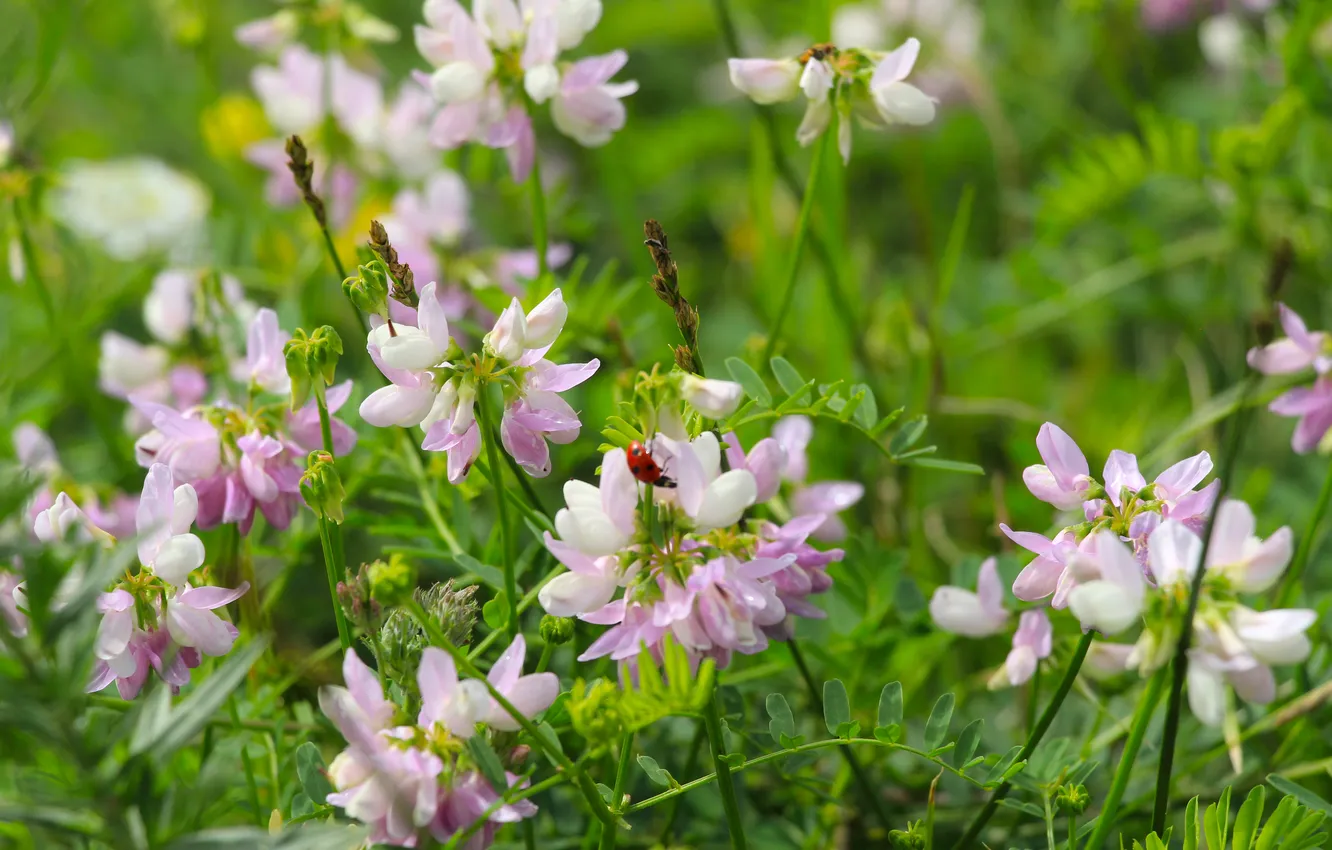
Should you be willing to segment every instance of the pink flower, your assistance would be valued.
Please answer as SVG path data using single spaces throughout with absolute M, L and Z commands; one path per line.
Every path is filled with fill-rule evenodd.
M 724 437 L 728 464 L 731 469 L 744 469 L 752 474 L 756 483 L 756 503 L 765 503 L 776 495 L 780 487 L 782 476 L 788 462 L 786 450 L 779 441 L 771 437 L 762 439 L 746 454 L 740 444 L 738 436 L 734 433 L 727 433 Z
M 486 679 L 520 713 L 529 719 L 550 706 L 560 693 L 559 677 L 552 673 L 522 674 L 525 652 L 525 638 L 519 633 L 491 669 Z M 516 731 L 521 727 L 516 719 L 491 698 L 488 712 L 483 719 L 492 728 L 503 731 Z
M 277 51 L 291 42 L 297 35 L 299 28 L 299 18 L 294 11 L 285 9 L 272 15 L 247 22 L 237 27 L 234 34 L 237 41 L 244 46 L 261 51 Z
M 787 612 L 786 621 L 779 626 L 764 628 L 770 639 L 787 640 L 794 632 L 794 616 L 816 619 L 826 618 L 826 614 L 808 600 L 811 595 L 825 592 L 831 588 L 833 581 L 826 571 L 828 564 L 841 561 L 845 553 L 842 549 L 819 550 L 806 541 L 823 524 L 824 516 L 817 514 L 796 518 L 779 527 L 766 522 L 760 529 L 761 541 L 754 552 L 757 558 L 780 558 L 787 555 L 793 555 L 796 560 L 768 577 Z
M 1034 496 L 1062 510 L 1070 510 L 1079 506 L 1086 498 L 1092 482 L 1086 458 L 1073 440 L 1058 426 L 1048 422 L 1041 426 L 1036 443 L 1045 464 L 1027 467 L 1023 474 L 1024 481 Z
M 0 569 L 0 617 L 4 622 L 5 626 L 17 637 L 24 637 L 28 631 L 28 622 L 26 614 L 21 609 L 27 605 L 20 605 L 21 591 L 16 595 L 22 580 L 16 573 Z
M 549 451 L 546 440 L 559 444 L 569 444 L 578 437 L 581 425 L 577 412 L 558 395 L 582 383 L 592 376 L 600 365 L 596 358 L 586 363 L 558 365 L 544 359 L 538 359 L 522 377 L 518 395 L 505 409 L 501 424 L 501 437 L 504 448 L 533 477 L 545 477 L 550 471 Z
M 283 348 L 289 336 L 281 330 L 276 313 L 267 307 L 258 311 L 249 326 L 245 367 L 242 377 L 265 391 L 277 394 L 286 394 L 290 388 L 290 380 L 287 373 Z
M 772 435 L 784 450 L 786 458 L 785 478 L 797 485 L 791 499 L 793 511 L 799 516 L 822 515 L 825 521 L 811 533 L 815 539 L 830 542 L 844 540 L 847 534 L 846 526 L 836 514 L 855 505 L 864 495 L 864 485 L 850 481 L 830 481 L 804 486 L 808 471 L 807 447 L 812 438 L 813 425 L 807 416 L 785 416 L 774 425 Z
M 1252 348 L 1246 357 L 1251 367 L 1265 374 L 1291 374 L 1312 367 L 1321 375 L 1332 369 L 1332 340 L 1325 331 L 1310 332 L 1299 315 L 1284 304 L 1278 304 L 1279 319 L 1287 336 L 1263 347 Z
M 422 190 L 404 189 L 395 196 L 391 214 L 382 220 L 402 261 L 412 267 L 415 277 L 423 281 L 439 281 L 442 273 L 434 245 L 451 246 L 457 243 L 469 226 L 469 194 L 465 184 L 457 173 L 446 169 L 441 169 L 428 178 Z
M 151 424 L 152 429 L 135 442 L 136 460 L 144 467 L 157 463 L 166 463 L 177 481 L 192 482 L 211 477 L 216 472 L 221 462 L 221 444 L 219 432 L 196 411 L 182 413 L 165 405 L 137 398 L 130 400 Z
M 1037 555 L 1020 573 L 1013 585 L 1013 592 L 1016 598 L 1025 601 L 1037 601 L 1053 594 L 1052 606 L 1058 609 L 1065 607 L 1067 594 L 1072 584 L 1063 580 L 1070 560 L 1078 548 L 1075 532 L 1068 529 L 1063 530 L 1052 540 L 1037 533 L 1013 531 L 1004 523 L 999 527 L 1013 542 Z
M 202 654 L 215 657 L 225 655 L 231 648 L 239 633 L 234 625 L 221 619 L 212 611 L 241 597 L 249 588 L 248 582 L 243 582 L 239 587 L 232 589 L 205 586 L 196 588 L 184 583 L 167 605 L 166 624 L 170 636 L 179 646 L 196 650 Z
M 743 398 L 743 388 L 736 382 L 714 379 L 701 378 L 692 374 L 684 374 L 680 380 L 681 395 L 692 407 L 709 418 L 716 420 L 724 419 L 734 413 Z
M 1328 431 L 1332 428 L 1332 377 L 1321 374 L 1310 387 L 1299 387 L 1291 389 L 1274 399 L 1269 406 L 1269 410 L 1282 416 L 1299 417 L 1292 437 L 1291 446 L 1296 453 L 1305 454 L 1319 447 Z
M 1082 547 L 1070 560 L 1070 568 L 1077 582 L 1068 595 L 1068 607 L 1085 629 L 1096 629 L 1104 635 L 1117 634 L 1138 621 L 1144 607 L 1145 583 L 1142 570 L 1132 553 L 1112 532 L 1102 530 L 1088 538 L 1090 545 Z M 1161 527 L 1168 529 L 1176 524 L 1170 523 Z M 1160 529 L 1152 537 L 1160 534 Z
M 151 466 L 144 485 L 136 516 L 138 555 L 141 563 L 169 585 L 184 585 L 190 573 L 201 566 L 206 558 L 201 540 L 189 531 L 198 511 L 198 497 L 189 483 L 174 487 L 174 477 L 166 464 L 156 463 Z
M 146 346 L 114 331 L 108 331 L 102 335 L 100 346 L 101 354 L 99 362 L 99 385 L 103 392 L 116 398 L 127 399 L 133 394 L 148 390 L 159 396 L 165 388 L 165 380 L 168 370 L 168 353 L 160 346 Z
M 566 71 L 552 102 L 552 118 L 556 128 L 585 147 L 597 147 L 608 143 L 615 132 L 623 128 L 626 118 L 626 110 L 620 100 L 638 91 L 637 81 L 613 83 L 609 80 L 626 64 L 628 57 L 624 50 L 616 50 L 611 53 L 578 61 Z
M 732 84 L 756 103 L 767 105 L 793 99 L 801 90 L 802 67 L 796 59 L 748 59 L 730 58 L 727 63 Z
M 1013 637 L 1012 648 L 1005 661 L 988 683 L 991 688 L 1001 687 L 1005 685 L 1016 687 L 1030 680 L 1037 668 L 1039 661 L 1049 657 L 1052 651 L 1053 630 L 1045 609 L 1039 608 L 1022 612 L 1017 629 Z
M 929 604 L 932 619 L 940 628 L 953 633 L 975 638 L 984 637 L 1000 633 L 1006 629 L 1008 614 L 1003 605 L 1003 587 L 998 574 L 996 560 L 992 557 L 985 560 L 980 567 L 976 593 L 960 587 L 945 585 L 936 590 Z

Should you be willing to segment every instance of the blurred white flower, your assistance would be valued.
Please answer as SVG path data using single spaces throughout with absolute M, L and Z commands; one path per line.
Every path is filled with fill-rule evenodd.
M 158 253 L 183 259 L 195 251 L 203 238 L 203 225 L 212 201 L 207 189 L 195 178 L 172 168 L 159 160 L 147 158 L 128 158 L 101 162 L 75 161 L 64 166 L 52 193 L 49 210 L 52 216 L 77 235 L 97 242 L 114 258 L 129 261 Z

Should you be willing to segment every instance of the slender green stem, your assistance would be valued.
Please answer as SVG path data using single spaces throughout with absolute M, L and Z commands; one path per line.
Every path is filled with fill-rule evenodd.
M 514 638 L 519 632 L 518 590 L 516 580 L 516 557 L 514 551 L 514 534 L 509 521 L 503 472 L 499 462 L 499 447 L 494 437 L 494 431 L 490 426 L 490 415 L 488 394 L 483 391 L 478 394 L 476 406 L 485 442 L 489 469 L 496 495 L 499 529 L 503 554 L 502 568 L 504 579 L 504 587 L 508 611 L 507 631 Z
M 881 798 L 857 757 L 850 749 L 843 749 L 838 751 L 850 769 L 865 802 L 873 811 L 885 830 L 892 830 L 892 822 L 885 811 Z M 811 699 L 819 714 L 823 713 L 822 693 L 810 670 L 794 637 L 787 642 L 793 659 L 801 675 Z
M 530 738 L 530 745 L 541 752 L 575 781 L 596 818 L 603 823 L 614 823 L 614 817 L 605 804 L 591 779 L 558 748 L 550 746 L 531 719 L 514 706 L 512 702 L 493 685 L 476 666 L 466 653 L 453 644 L 428 615 L 418 600 L 410 596 L 401 603 L 418 622 L 433 645 L 443 649 L 452 657 L 460 673 L 480 681 L 486 688 L 491 697 L 520 727 Z
M 528 181 L 531 187 L 534 248 L 536 252 L 539 279 L 544 282 L 549 274 L 548 244 L 549 244 L 546 202 L 541 174 L 539 151 L 534 150 L 532 170 Z
M 1041 671 L 1040 666 L 1038 663 L 1032 677 L 1028 697 L 1026 725 L 1027 734 L 1030 735 L 1035 726 L 1037 715 L 1037 708 L 1039 704 L 1039 697 L 1041 678 Z
M 345 564 L 338 562 L 329 527 L 334 525 L 328 518 L 320 516 L 318 520 L 319 533 L 326 567 L 326 573 L 329 586 L 332 606 L 335 617 L 341 647 L 344 652 L 352 647 L 352 636 L 337 594 L 338 568 L 345 570 Z
M 416 484 L 422 507 L 440 537 L 448 547 L 451 554 L 456 555 L 463 551 L 443 516 L 430 481 L 421 460 L 406 430 L 402 429 L 399 433 L 404 459 Z
M 256 824 L 262 827 L 267 825 L 262 812 L 257 784 L 254 773 L 253 763 L 248 753 L 248 740 L 244 740 L 242 745 L 240 753 Z M 242 728 L 234 693 L 228 701 L 228 707 L 233 726 L 238 729 Z
M 746 841 L 738 803 L 730 768 L 725 759 L 727 754 L 723 735 L 718 693 L 714 691 L 713 696 L 704 708 L 703 717 L 712 754 L 733 850 L 745 850 Z
M 777 314 L 773 321 L 762 359 L 765 364 L 771 359 L 781 335 L 783 325 L 792 305 L 805 243 L 808 237 L 813 207 L 815 203 L 816 191 L 825 151 L 828 146 L 830 133 L 825 132 L 816 143 L 812 154 L 806 186 L 795 231 L 785 287 Z
M 1318 497 L 1308 523 L 1289 567 L 1284 575 L 1275 598 L 1275 608 L 1285 608 L 1293 604 L 1300 588 L 1304 573 L 1318 537 L 1319 528 L 1332 500 L 1332 462 L 1330 462 Z
M 1071 809 L 1068 814 L 1068 833 L 1067 850 L 1076 850 L 1077 816 Z
M 316 403 L 319 419 L 323 450 L 331 456 L 336 457 L 331 430 L 331 422 L 326 400 L 325 389 L 322 376 L 315 376 L 312 382 L 313 393 Z
M 634 740 L 634 735 L 631 731 L 625 735 L 622 742 L 611 802 L 612 811 L 618 810 L 622 802 L 631 760 Z M 618 826 L 614 824 L 606 824 L 602 823 L 598 850 L 612 850 L 616 846 Z
M 732 774 L 794 755 L 834 748 L 844 751 L 853 746 L 864 746 L 906 753 L 918 757 L 976 787 L 985 788 L 985 784 L 943 759 L 939 753 L 932 754 L 907 745 L 884 741 L 874 738 L 829 738 L 766 754 L 746 761 L 730 770 Z M 623 813 L 630 814 L 658 805 L 716 780 L 718 774 L 712 773 L 663 792 L 626 808 Z
M 541 673 L 547 670 L 555 648 L 555 643 L 547 641 L 543 646 L 535 671 L 537 673 Z
M 696 727 L 695 733 L 690 745 L 689 751 L 686 761 L 683 775 L 692 775 L 697 766 L 698 760 L 706 734 L 706 726 L 703 722 L 699 722 Z M 662 846 L 667 847 L 673 846 L 670 840 L 681 810 L 681 802 L 677 799 L 672 807 L 665 826 L 657 843 Z
M 1119 803 L 1127 786 L 1132 769 L 1155 707 L 1160 698 L 1167 672 L 1166 668 L 1162 668 L 1153 675 L 1141 697 L 1120 761 L 1112 780 L 1111 788 L 1105 799 L 1094 830 L 1085 846 L 1086 850 L 1099 850 L 1106 838 L 1118 812 Z
M 526 799 L 568 780 L 569 777 L 563 774 L 557 774 L 519 791 L 517 784 L 511 786 L 464 830 L 454 835 L 445 847 L 454 848 L 463 844 L 473 835 L 488 823 L 491 816 L 503 806 Z
M 1049 728 L 1071 689 L 1096 633 L 1089 631 L 1082 635 L 1063 678 L 1036 725 L 1032 730 L 1015 761 L 1025 761 L 1029 758 Z M 985 806 L 972 821 L 963 837 L 954 846 L 955 850 L 963 850 L 976 841 L 985 825 L 993 815 L 1011 787 L 1010 783 L 1004 781 L 992 794 Z
M 1056 850 L 1057 846 L 1056 844 L 1054 823 L 1055 815 L 1051 805 L 1050 796 L 1048 789 L 1042 793 L 1046 831 L 1047 850 Z
M 1172 770 L 1188 665 L 1188 652 L 1192 641 L 1195 616 L 1198 610 L 1208 553 L 1219 508 L 1226 496 L 1232 481 L 1235 466 L 1251 414 L 1246 402 L 1258 385 L 1259 374 L 1255 372 L 1246 378 L 1242 387 L 1239 411 L 1231 422 L 1218 473 L 1220 484 L 1203 532 L 1201 549 L 1192 579 L 1189 598 L 1172 664 L 1173 677 L 1169 694 L 1156 787 L 1152 822 L 1154 831 L 1164 834 L 1169 802 Z

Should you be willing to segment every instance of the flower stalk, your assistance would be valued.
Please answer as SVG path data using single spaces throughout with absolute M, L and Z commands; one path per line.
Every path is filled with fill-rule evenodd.
M 727 753 L 723 736 L 718 692 L 714 691 L 713 697 L 709 700 L 704 708 L 703 717 L 712 754 L 717 778 L 729 831 L 733 850 L 746 850 L 746 840 L 730 768 L 726 760 Z
M 1161 695 L 1167 670 L 1164 666 L 1153 675 L 1141 697 L 1119 764 L 1113 777 L 1111 787 L 1105 799 L 1094 830 L 1085 846 L 1089 850 L 1094 850 L 1101 847 L 1113 823 L 1115 814 L 1128 782 L 1132 769 L 1155 707 Z
M 508 611 L 507 632 L 515 638 L 519 632 L 518 592 L 515 573 L 516 567 L 515 561 L 513 531 L 510 527 L 503 472 L 499 460 L 499 453 L 490 419 L 491 414 L 489 400 L 483 391 L 476 406 L 485 444 L 489 469 L 497 500 L 497 517 L 503 555 L 502 567 L 504 579 L 504 589 Z
M 824 133 L 814 146 L 805 189 L 794 235 L 790 262 L 781 302 L 771 328 L 761 361 L 765 363 L 770 360 L 780 339 L 783 325 L 792 305 L 805 243 L 809 236 L 813 208 L 822 164 L 829 141 L 829 134 Z
M 1081 636 L 1064 676 L 1049 703 L 1032 730 L 1015 761 L 1023 761 L 1029 758 L 1048 730 L 1074 683 L 1095 635 L 1094 631 L 1087 631 Z M 1011 788 L 1011 783 L 1004 782 L 994 791 L 984 807 L 973 820 L 965 833 L 955 846 L 955 850 L 963 850 L 974 843 L 987 823 Z

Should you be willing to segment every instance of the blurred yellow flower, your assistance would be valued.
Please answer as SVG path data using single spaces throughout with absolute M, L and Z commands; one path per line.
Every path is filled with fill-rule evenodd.
M 205 109 L 200 118 L 201 132 L 209 153 L 218 160 L 229 160 L 240 159 L 246 147 L 273 134 L 259 104 L 250 96 L 239 94 L 227 94 Z

